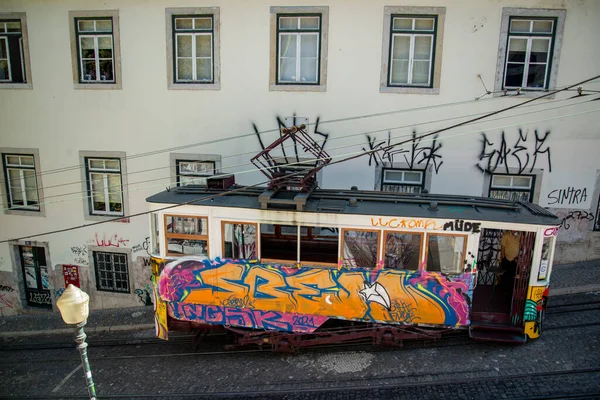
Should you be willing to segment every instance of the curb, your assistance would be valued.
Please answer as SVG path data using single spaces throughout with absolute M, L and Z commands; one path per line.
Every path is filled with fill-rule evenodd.
M 86 334 L 98 333 L 117 332 L 137 331 L 144 330 L 155 330 L 155 324 L 137 324 L 135 325 L 120 325 L 112 326 L 86 327 L 85 330 Z M 73 328 L 61 328 L 57 329 L 22 331 L 18 331 L 0 332 L 0 336 L 5 338 L 18 336 L 21 337 L 27 337 L 51 335 L 62 335 L 73 334 L 74 330 Z

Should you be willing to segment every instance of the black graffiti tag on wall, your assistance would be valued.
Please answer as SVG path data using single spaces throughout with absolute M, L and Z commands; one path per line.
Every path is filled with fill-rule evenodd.
M 565 189 L 556 189 L 552 191 L 547 195 L 549 200 L 548 205 L 559 204 L 577 204 L 584 203 L 587 199 L 587 192 L 586 188 L 581 189 L 577 189 L 574 187 L 568 187 Z
M 418 166 L 423 166 L 425 170 L 432 164 L 436 173 L 438 173 L 439 169 L 443 163 L 440 151 L 442 147 L 442 143 L 438 141 L 438 135 L 434 136 L 429 145 L 422 144 L 422 137 L 417 137 L 417 133 L 413 129 L 412 138 L 409 142 L 395 144 L 391 143 L 391 132 L 388 132 L 388 136 L 387 140 L 379 141 L 374 137 L 366 135 L 368 143 L 368 149 L 363 147 L 363 151 L 369 152 L 369 167 L 374 162 L 376 166 L 387 162 L 392 166 L 394 162 L 405 161 L 411 170 Z
M 519 128 L 519 133 L 512 147 L 507 142 L 505 132 L 502 132 L 500 140 L 493 142 L 489 140 L 486 134 L 482 132 L 481 145 L 481 150 L 479 156 L 479 161 L 475 166 L 481 171 L 487 173 L 493 173 L 503 167 L 508 175 L 509 172 L 509 164 L 517 165 L 519 175 L 527 170 L 531 173 L 538 163 L 538 157 L 547 159 L 548 167 L 548 171 L 551 172 L 551 154 L 549 145 L 545 144 L 551 132 L 547 131 L 542 136 L 536 129 L 533 136 L 525 134 Z
M 294 154 L 288 160 L 288 155 L 283 145 L 280 146 L 284 158 L 287 163 L 300 161 L 300 156 L 296 139 L 292 135 L 292 139 L 294 144 Z M 313 134 L 321 136 L 324 140 L 322 142 L 317 144 L 320 150 L 324 149 L 329 136 L 330 134 L 319 131 L 319 125 L 320 117 L 317 117 L 313 131 Z M 254 122 L 252 125 L 262 150 L 266 149 L 263 141 L 261 137 L 261 133 Z M 276 120 L 278 125 L 279 134 L 282 135 L 281 129 L 286 127 L 285 123 L 282 120 L 280 116 L 276 116 Z M 296 115 L 293 115 L 293 124 L 295 127 L 297 123 L 296 119 Z
M 590 213 L 586 211 L 571 211 L 561 220 L 560 228 L 567 230 L 571 227 L 570 220 L 571 222 L 581 220 L 594 221 L 594 214 Z

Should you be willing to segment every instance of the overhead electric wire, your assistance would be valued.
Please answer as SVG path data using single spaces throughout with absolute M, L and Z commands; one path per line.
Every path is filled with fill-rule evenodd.
M 393 110 L 384 112 L 368 114 L 358 116 L 346 117 L 323 121 L 319 120 L 319 124 L 326 124 L 349 121 L 403 113 L 420 111 L 425 110 L 466 104 L 504 98 L 509 97 L 518 97 L 522 95 L 516 96 L 506 95 L 508 96 L 496 96 L 491 98 L 480 100 L 465 100 L 456 102 L 437 104 L 426 106 L 415 107 L 410 109 Z M 194 147 L 212 144 L 254 136 L 258 134 L 278 132 L 279 128 L 272 129 L 233 136 L 206 141 L 166 148 L 132 155 L 124 157 L 125 160 L 133 159 L 168 152 Z M 65 172 L 82 168 L 80 164 L 58 168 L 50 170 L 36 172 L 35 176 Z M 551 92 L 546 93 L 543 97 L 553 93 L 557 93 L 564 90 L 569 87 L 565 87 Z M 315 123 L 306 124 L 309 126 L 317 124 Z M 0 180 L 1 184 L 5 180 Z
M 553 117 L 530 121 L 522 121 L 518 123 L 489 128 L 491 130 L 495 130 L 525 125 L 552 120 L 577 116 L 600 111 L 600 108 L 571 114 L 561 115 Z M 240 175 L 253 172 L 261 171 L 255 167 L 250 169 L 218 174 L 210 176 L 213 178 L 230 175 L 231 174 Z M 91 198 L 93 195 L 84 195 L 84 196 L 68 199 L 39 203 L 44 205 L 51 204 L 55 204 L 81 200 Z M 323 159 L 309 159 L 285 164 L 280 164 L 274 168 L 285 166 L 291 166 L 317 162 Z M 443 140 L 446 140 L 461 136 L 477 133 L 481 133 L 482 129 L 475 129 L 477 130 L 454 134 L 454 135 L 445 136 Z M 128 189 L 128 192 L 134 192 L 159 187 L 165 187 L 164 183 L 159 184 L 144 186 L 132 190 Z M 356 151 L 330 157 L 333 159 L 356 154 L 363 155 L 364 151 Z M 145 183 L 160 180 L 170 179 L 170 177 L 164 177 L 133 183 L 136 184 Z M 359 144 L 350 144 L 352 145 L 341 146 L 336 149 L 359 146 Z M 67 195 L 78 195 L 83 192 L 75 192 Z M 381 151 L 381 147 L 372 151 L 375 152 Z M 249 165 L 250 163 L 238 164 L 238 166 Z M 58 195 L 54 197 L 61 197 L 64 195 Z M 3 210 L 11 210 L 9 207 Z M 497 118 L 493 120 L 502 119 L 503 118 Z M 436 140 L 431 138 L 431 141 Z M 428 142 L 425 139 L 424 143 Z M 408 135 L 402 135 L 401 137 Z M 131 186 L 132 184 L 127 185 Z
M 244 190 L 248 188 L 264 185 L 265 181 L 256 184 L 229 190 L 217 194 L 213 196 L 202 197 L 182 203 L 163 207 L 156 209 L 105 220 L 42 233 L 30 235 L 18 238 L 0 240 L 1 243 L 54 234 L 98 225 L 110 222 L 122 220 L 126 218 L 131 218 L 186 205 L 202 202 L 228 194 Z M 481 120 L 488 117 L 517 108 L 524 105 L 569 89 L 600 78 L 600 74 L 596 76 L 586 79 L 580 82 L 552 92 L 536 97 L 530 99 L 522 103 L 506 107 L 502 109 L 491 112 L 485 115 L 455 124 L 445 128 L 438 129 L 432 132 L 418 136 L 418 140 L 424 138 L 452 129 Z M 327 164 L 327 166 L 333 165 L 377 152 L 386 150 L 414 140 L 415 139 L 409 139 L 404 141 L 391 144 L 387 146 L 365 151 L 360 154 L 344 158 Z M 282 176 L 288 178 L 302 173 L 301 171 Z
M 458 119 L 467 118 L 486 114 L 485 112 L 477 113 L 440 119 L 388 128 L 384 128 L 376 130 L 351 134 L 327 139 L 329 143 L 336 140 L 347 139 L 354 136 L 365 135 L 414 127 Z M 592 100 L 586 99 L 585 101 L 554 107 L 506 116 L 487 120 L 488 122 L 501 119 L 512 118 L 530 114 L 550 111 L 556 109 L 575 106 L 587 103 Z M 135 174 L 161 170 L 169 169 L 173 166 L 169 165 L 160 167 L 140 170 L 121 174 L 123 176 L 131 176 Z M 58 187 L 63 187 L 71 185 L 80 185 L 88 182 L 83 180 L 48 186 L 42 186 L 37 190 L 46 190 Z M 171 179 L 171 176 L 164 177 L 118 185 L 114 187 L 134 186 L 138 184 L 167 179 Z M 64 193 L 43 197 L 46 199 L 89 193 L 87 190 L 79 190 L 76 192 Z M 248 155 L 257 154 L 255 152 L 247 152 L 224 156 L 220 159 L 224 159 Z M 237 167 L 251 165 L 251 163 L 243 163 L 230 166 L 222 169 L 223 170 L 231 169 Z M 553 100 L 545 104 L 550 104 L 572 100 L 573 97 L 568 98 Z M 360 144 L 352 144 L 327 149 L 328 151 L 340 149 L 358 145 Z M 294 145 L 282 146 L 284 150 L 293 150 Z M 522 107 L 523 108 L 540 106 L 537 104 L 533 104 Z M 394 137 L 398 138 L 411 135 L 407 134 Z M 90 195 L 85 197 L 92 197 Z

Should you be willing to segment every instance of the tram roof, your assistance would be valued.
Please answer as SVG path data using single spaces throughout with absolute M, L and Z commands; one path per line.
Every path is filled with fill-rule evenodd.
M 270 192 L 265 188 L 236 186 L 227 190 L 209 189 L 204 186 L 186 186 L 169 189 L 146 198 L 148 203 L 180 204 L 257 209 L 265 209 L 259 200 L 260 195 L 270 194 L 272 201 L 266 209 L 270 210 L 352 215 L 383 216 L 474 220 L 542 225 L 557 225 L 559 218 L 547 210 L 536 204 L 462 195 L 414 194 L 356 190 L 316 189 L 307 197 L 301 211 L 297 211 L 294 205 L 294 198 L 300 192 L 290 191 Z

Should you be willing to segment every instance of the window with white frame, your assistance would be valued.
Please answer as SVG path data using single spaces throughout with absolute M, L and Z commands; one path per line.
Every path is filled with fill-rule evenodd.
M 515 201 L 532 202 L 535 185 L 535 175 L 520 175 L 498 174 L 491 174 L 489 194 L 489 197 L 507 200 Z
M 212 15 L 194 15 L 192 16 L 173 16 L 173 38 L 175 57 L 174 71 L 175 83 L 214 83 L 214 60 L 213 56 L 214 42 L 214 24 Z
M 506 90 L 511 90 L 521 89 L 521 95 L 535 95 L 535 91 L 552 89 L 556 87 L 557 78 L 566 14 L 566 9 L 543 9 L 504 7 L 502 13 L 495 83 L 494 88 L 498 95 L 503 95 Z
M 21 25 L 21 21 L 17 19 L 13 20 L 0 20 L 0 83 L 26 83 L 26 73 L 22 30 Z
M 207 185 L 207 177 L 211 176 L 215 174 L 216 165 L 215 161 L 180 160 L 176 160 L 176 168 L 177 186 L 198 185 Z
M 124 215 L 122 185 L 121 162 L 120 158 L 101 158 L 85 157 L 89 202 L 89 211 L 91 215 L 98 215 L 117 216 Z
M 286 14 L 277 16 L 278 61 L 277 68 L 277 84 L 319 84 L 319 62 L 321 16 L 320 14 L 310 15 L 293 15 Z
M 405 193 L 421 193 L 425 187 L 425 170 L 396 169 L 394 168 L 383 168 L 381 185 L 382 191 Z
M 431 87 L 433 80 L 433 69 L 437 19 L 437 15 L 427 16 L 392 15 L 390 34 L 389 79 L 388 86 L 418 86 Z
M 128 262 L 127 254 L 110 252 L 93 251 L 93 257 L 95 272 L 97 290 L 102 291 L 125 293 L 130 293 Z
M 503 88 L 548 89 L 548 76 L 551 64 L 554 34 L 556 25 L 556 18 L 535 19 L 516 17 L 510 17 L 509 27 Z
M 8 208 L 12 209 L 28 211 L 40 211 L 40 205 L 34 156 L 27 154 L 3 154 L 3 162 Z
M 75 18 L 75 25 L 76 39 L 78 51 L 79 70 L 80 74 L 79 79 L 81 83 L 114 83 L 115 79 L 113 35 L 113 22 L 111 17 L 103 18 Z

